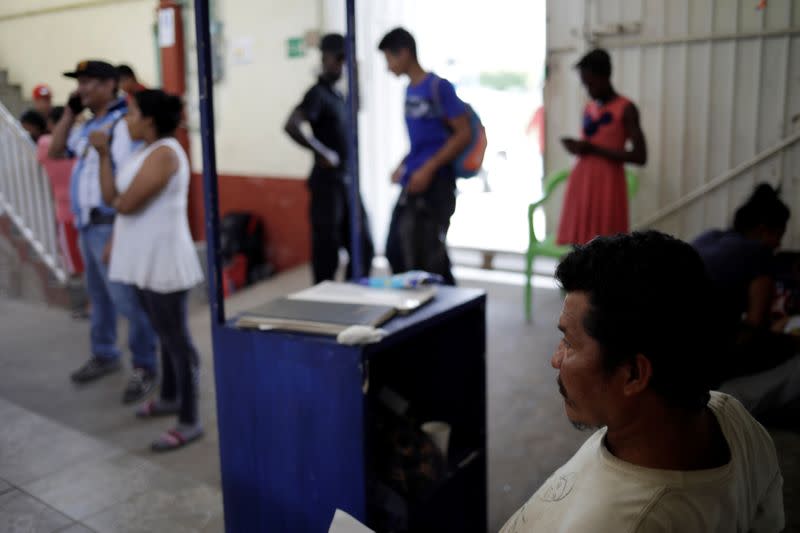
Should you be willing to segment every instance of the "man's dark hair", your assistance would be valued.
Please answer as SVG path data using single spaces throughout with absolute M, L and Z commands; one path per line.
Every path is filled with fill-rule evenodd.
M 416 42 L 412 34 L 403 28 L 399 27 L 392 30 L 385 35 L 381 40 L 378 46 L 379 51 L 387 51 L 393 54 L 397 54 L 402 50 L 408 50 L 413 58 L 417 59 L 417 51 Z
M 49 112 L 47 118 L 55 124 L 59 122 L 63 115 L 64 111 L 64 106 L 53 106 Z
M 601 77 L 610 77 L 612 72 L 611 60 L 610 56 L 606 50 L 598 48 L 591 51 L 582 57 L 575 67 L 580 70 L 584 70 Z
M 180 123 L 182 114 L 183 106 L 182 100 L 177 96 L 170 94 L 158 89 L 152 90 L 143 90 L 134 94 L 134 98 L 140 110 L 143 117 L 149 117 L 153 118 L 156 129 L 159 136 L 165 136 L 172 135 L 175 131 Z
M 46 131 L 47 127 L 45 118 L 38 112 L 32 109 L 28 109 L 20 117 L 20 123 L 25 124 L 29 124 L 38 128 L 42 131 Z
M 121 64 L 116 67 L 119 77 L 128 77 L 136 79 L 135 73 L 131 67 L 125 64 Z
M 557 268 L 556 278 L 567 292 L 586 292 L 590 305 L 583 321 L 584 330 L 601 346 L 604 369 L 610 372 L 641 354 L 652 363 L 651 388 L 671 406 L 693 410 L 702 408 L 708 403 L 716 352 L 722 351 L 714 322 L 712 287 L 703 262 L 697 252 L 687 243 L 654 230 L 610 237 L 598 237 L 567 255 Z
M 335 33 L 330 33 L 323 36 L 320 42 L 320 50 L 324 53 L 330 53 L 335 55 L 340 58 L 344 58 L 345 54 L 345 39 L 343 35 Z
M 784 230 L 790 217 L 790 211 L 787 205 L 780 199 L 779 190 L 766 183 L 758 184 L 752 194 L 745 203 L 736 210 L 734 217 L 733 227 L 736 232 L 744 234 L 762 225 L 771 230 Z

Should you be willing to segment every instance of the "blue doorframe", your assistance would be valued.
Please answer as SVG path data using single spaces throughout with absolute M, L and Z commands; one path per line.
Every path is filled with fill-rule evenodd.
M 196 0 L 194 4 L 197 48 L 199 100 L 203 170 L 208 272 L 208 293 L 213 327 L 224 325 L 225 319 L 223 293 L 221 252 L 219 244 L 219 198 L 216 162 L 213 94 L 212 49 L 213 42 L 210 33 L 210 17 L 209 0 Z M 355 0 L 346 0 L 346 17 L 347 23 L 346 48 L 348 87 L 347 107 L 350 124 L 348 131 L 349 148 L 348 171 L 350 178 L 351 206 L 360 206 L 359 181 L 358 124 L 359 92 L 356 54 L 355 23 Z M 358 278 L 368 273 L 361 272 L 361 219 L 359 209 L 354 208 L 350 210 L 351 218 L 351 256 L 350 260 L 352 276 Z

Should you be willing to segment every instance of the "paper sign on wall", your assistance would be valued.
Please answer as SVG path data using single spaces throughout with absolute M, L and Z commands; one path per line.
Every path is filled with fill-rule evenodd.
M 305 45 L 303 37 L 292 37 L 287 39 L 287 56 L 290 58 L 300 58 L 305 56 Z
M 158 36 L 159 46 L 162 48 L 167 48 L 175 45 L 175 21 L 174 12 L 172 8 L 159 9 L 158 20 Z
M 253 62 L 253 51 L 254 39 L 250 36 L 235 38 L 232 42 L 231 51 L 232 57 L 231 57 L 233 65 L 245 65 Z

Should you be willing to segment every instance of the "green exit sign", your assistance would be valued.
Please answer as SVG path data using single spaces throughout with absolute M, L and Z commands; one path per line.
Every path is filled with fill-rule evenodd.
M 293 37 L 288 39 L 287 40 L 287 54 L 289 58 L 300 58 L 305 56 L 305 45 L 303 37 Z

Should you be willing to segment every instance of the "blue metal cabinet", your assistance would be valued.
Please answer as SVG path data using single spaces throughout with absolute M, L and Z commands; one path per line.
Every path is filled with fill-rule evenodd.
M 379 344 L 362 347 L 339 346 L 332 338 L 297 334 L 239 330 L 226 323 L 222 288 L 218 192 L 215 150 L 209 0 L 195 0 L 194 7 L 197 50 L 208 269 L 208 288 L 211 314 L 225 520 L 227 533 L 292 532 L 326 533 L 336 508 L 341 508 L 369 525 L 380 522 L 374 503 L 381 476 L 380 445 L 372 424 L 378 404 L 376 391 L 387 386 L 408 400 L 420 420 L 443 420 L 452 426 L 448 463 L 422 497 L 409 496 L 404 503 L 407 521 L 405 530 L 419 532 L 486 532 L 486 483 L 485 294 L 475 290 L 443 287 L 433 302 L 409 316 L 395 318 L 384 327 L 392 334 Z M 357 112 L 357 78 L 355 74 L 355 0 L 346 0 L 348 75 L 351 85 L 348 101 L 351 116 L 349 165 L 352 198 L 358 195 Z M 358 211 L 354 209 L 353 242 L 359 243 Z
M 275 532 L 326 532 L 336 508 L 342 509 L 369 525 L 373 521 L 368 508 L 369 492 L 376 475 L 368 419 L 378 385 L 388 385 L 405 396 L 422 418 L 444 420 L 453 426 L 447 474 L 425 505 L 409 505 L 411 531 L 486 531 L 485 296 L 481 291 L 442 287 L 435 300 L 412 315 L 395 318 L 384 326 L 391 334 L 379 344 L 362 347 L 339 346 L 333 338 L 309 335 L 234 329 L 230 324 L 215 326 L 214 341 L 217 404 L 226 529 L 230 533 Z

